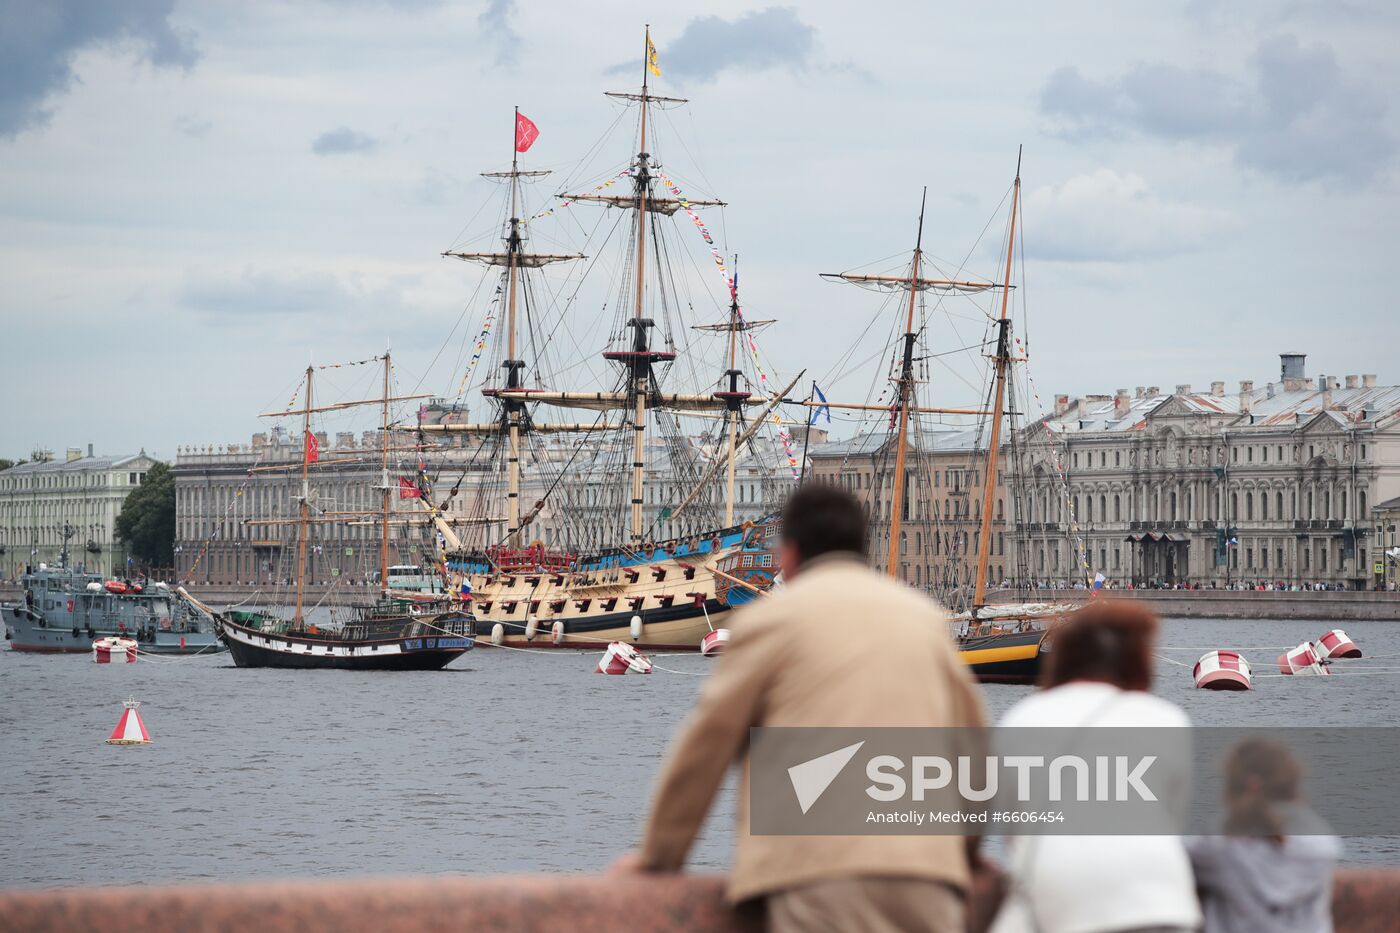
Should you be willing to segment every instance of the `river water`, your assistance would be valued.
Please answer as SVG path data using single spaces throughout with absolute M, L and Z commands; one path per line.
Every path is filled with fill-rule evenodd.
M 227 655 L 98 666 L 87 656 L 41 656 L 0 650 L 0 886 L 113 883 L 438 872 L 596 871 L 635 840 L 665 744 L 691 704 L 710 662 L 693 655 L 656 657 L 662 669 L 649 676 L 606 677 L 593 673 L 596 654 L 478 649 L 439 673 L 369 673 L 234 669 Z M 1279 647 L 1317 638 L 1331 626 L 1322 622 L 1167 620 L 1156 691 L 1182 706 L 1199 725 L 1393 725 L 1400 717 L 1400 625 L 1356 622 L 1344 626 L 1368 658 L 1338 664 L 1330 678 L 1259 677 L 1249 694 L 1212 693 L 1193 689 L 1188 666 L 1206 649 L 1243 649 L 1258 674 L 1270 673 Z M 692 865 L 721 870 L 727 863 L 733 807 L 732 783 L 693 853 Z M 104 745 L 128 695 L 137 696 L 154 745 L 125 748 Z M 1400 863 L 1400 838 L 1347 840 L 1350 861 Z M 1002 711 L 1031 688 L 990 686 L 984 692 L 993 714 Z

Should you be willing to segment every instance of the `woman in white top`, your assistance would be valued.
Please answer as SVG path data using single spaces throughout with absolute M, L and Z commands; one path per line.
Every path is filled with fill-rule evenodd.
M 1197 930 L 1202 919 L 1188 856 L 1181 837 L 1161 835 L 1065 836 L 1041 835 L 1009 838 L 1008 892 L 992 933 L 1114 933 Z M 1000 724 L 1005 727 L 1101 728 L 1190 727 L 1189 719 L 1176 705 L 1150 694 L 1157 618 L 1149 609 L 1130 601 L 1095 600 L 1055 631 L 1041 690 L 1010 708 Z

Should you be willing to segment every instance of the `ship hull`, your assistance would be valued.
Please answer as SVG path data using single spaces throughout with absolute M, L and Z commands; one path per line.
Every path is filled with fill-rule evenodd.
M 423 636 L 357 641 L 347 641 L 330 638 L 307 639 L 260 632 L 221 619 L 221 632 L 236 666 L 250 668 L 422 671 L 440 670 L 473 648 L 472 637 Z
M 1045 649 L 1043 630 L 1025 632 L 962 637 L 957 640 L 960 660 L 967 664 L 978 681 L 983 683 L 1034 684 L 1040 677 Z
M 499 622 L 503 631 L 502 646 L 511 647 L 585 649 L 604 649 L 610 642 L 621 641 L 655 650 L 697 651 L 704 636 L 714 629 L 723 627 L 731 609 L 717 600 L 709 599 L 702 608 L 692 605 L 651 610 L 645 615 L 640 638 L 633 639 L 631 628 L 632 612 L 612 613 L 591 617 L 566 618 L 564 635 L 557 643 L 553 637 L 551 620 L 548 626 L 542 620 L 536 633 L 530 638 L 527 623 L 508 619 L 487 621 L 478 633 L 478 644 L 492 646 L 490 627 Z
M 449 561 L 451 590 L 464 586 L 471 595 L 480 644 L 493 643 L 492 632 L 499 624 L 502 644 L 508 647 L 604 648 L 610 642 L 621 641 L 655 650 L 699 651 L 704 636 L 724 625 L 730 611 L 771 586 L 775 559 L 767 544 L 780 531 L 776 521 L 737 527 L 651 547 L 641 552 L 579 560 L 571 570 L 523 569 L 482 572 L 469 561 Z M 639 636 L 633 637 L 633 620 L 640 624 Z M 563 631 L 557 639 L 554 632 L 557 624 Z
M 79 625 L 76 636 L 71 627 L 62 628 L 51 625 L 40 625 L 23 608 L 6 606 L 0 612 L 3 617 L 6 638 L 12 651 L 54 654 L 90 654 L 94 640 L 110 636 L 132 637 L 137 640 L 140 653 L 166 655 L 190 655 L 220 652 L 226 650 L 213 633 L 197 631 L 181 633 L 157 632 L 153 638 L 141 633 L 107 627 L 94 627 L 91 631 Z

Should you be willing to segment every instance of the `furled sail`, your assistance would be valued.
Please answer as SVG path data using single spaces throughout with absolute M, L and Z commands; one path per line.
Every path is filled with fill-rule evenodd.
M 483 394 L 493 398 L 545 404 L 561 407 L 588 409 L 598 411 L 633 408 L 633 401 L 626 392 L 585 392 L 524 389 L 487 389 Z M 676 411 L 697 411 L 722 410 L 727 406 L 725 400 L 710 394 L 667 393 L 651 393 L 648 398 L 648 408 L 664 408 Z M 763 404 L 765 399 L 758 397 L 744 400 L 743 404 L 751 406 Z

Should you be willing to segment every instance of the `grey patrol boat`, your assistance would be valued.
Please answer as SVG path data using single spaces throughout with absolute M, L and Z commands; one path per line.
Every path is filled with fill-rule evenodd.
M 137 640 L 140 652 L 167 655 L 210 653 L 227 650 L 199 614 L 191 611 L 164 583 L 133 582 L 109 579 L 97 574 L 41 564 L 20 577 L 25 596 L 18 602 L 0 606 L 7 640 L 14 651 L 58 653 L 90 653 L 94 639 L 117 635 Z

